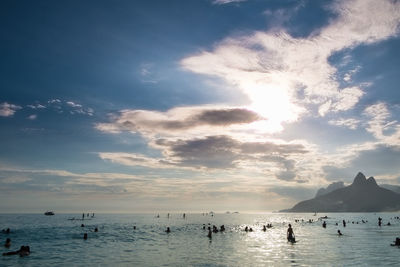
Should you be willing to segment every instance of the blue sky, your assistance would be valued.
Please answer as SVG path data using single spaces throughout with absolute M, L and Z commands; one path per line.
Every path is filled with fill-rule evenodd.
M 1 1 L 0 6 L 0 73 L 0 212 L 41 212 L 48 209 L 64 212 L 96 211 L 101 212 L 157 212 L 227 210 L 254 211 L 271 211 L 289 207 L 300 200 L 313 197 L 317 189 L 339 180 L 349 183 L 359 170 L 383 183 L 399 184 L 400 180 L 400 77 L 400 3 L 396 1 L 305 1 L 277 1 L 181 0 L 177 1 Z

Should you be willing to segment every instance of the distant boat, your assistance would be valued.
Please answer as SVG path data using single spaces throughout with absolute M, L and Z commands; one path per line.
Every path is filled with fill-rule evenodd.
M 46 211 L 44 214 L 44 215 L 49 216 L 55 215 L 56 214 L 52 211 Z

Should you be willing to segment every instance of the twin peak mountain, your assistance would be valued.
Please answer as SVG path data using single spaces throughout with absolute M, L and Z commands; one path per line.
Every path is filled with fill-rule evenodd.
M 400 194 L 394 192 L 390 190 L 383 188 L 378 185 L 373 177 L 366 179 L 365 175 L 359 172 L 351 185 L 344 187 L 342 183 L 337 183 L 339 188 L 334 189 L 330 192 L 322 192 L 319 190 L 315 198 L 299 202 L 293 208 L 286 210 L 282 210 L 285 212 L 372 212 L 395 211 L 400 210 Z

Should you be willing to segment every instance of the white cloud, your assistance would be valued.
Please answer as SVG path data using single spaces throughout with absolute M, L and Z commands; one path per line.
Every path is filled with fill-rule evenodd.
M 129 131 L 133 133 L 139 133 L 146 137 L 153 136 L 165 136 L 184 137 L 211 134 L 223 133 L 231 131 L 236 131 L 254 122 L 266 120 L 253 111 L 240 107 L 206 106 L 194 106 L 190 107 L 184 107 L 174 108 L 165 112 L 141 110 L 122 110 L 117 114 L 110 117 L 111 122 L 107 123 L 99 123 L 95 126 L 97 129 L 105 132 L 116 133 L 123 131 Z
M 346 119 L 342 118 L 341 118 L 334 120 L 330 120 L 328 123 L 332 125 L 344 127 L 346 127 L 353 130 L 357 129 L 360 123 L 360 120 L 352 118 Z
M 31 114 L 33 115 L 29 115 L 27 118 L 27 119 L 32 120 L 36 120 L 37 119 L 37 115 L 35 114 Z
M 351 83 L 352 76 L 358 72 L 361 68 L 362 67 L 359 66 L 355 67 L 356 68 L 350 70 L 346 73 L 345 74 L 343 80 L 349 83 L 350 81 Z
M 61 103 L 61 100 L 59 99 L 52 99 L 48 100 L 48 103 L 51 104 L 57 103 Z
M 336 112 L 348 110 L 355 106 L 363 94 L 362 88 L 358 86 L 341 88 L 336 76 L 337 69 L 329 63 L 328 59 L 333 53 L 362 44 L 367 44 L 387 39 L 397 34 L 400 20 L 400 2 L 387 1 L 357 0 L 355 1 L 338 1 L 330 8 L 339 15 L 325 27 L 305 38 L 296 38 L 291 36 L 284 31 L 276 32 L 255 32 L 247 36 L 228 38 L 217 44 L 212 51 L 204 51 L 198 54 L 186 58 L 181 61 L 182 67 L 193 72 L 220 77 L 249 96 L 255 111 L 270 118 L 275 116 L 278 123 L 294 121 L 299 118 L 305 107 L 309 105 L 319 105 L 319 113 L 321 117 L 330 112 Z M 298 93 L 301 89 L 305 98 L 298 99 Z
M 213 3 L 214 4 L 220 5 L 232 3 L 241 2 L 248 1 L 246 0 L 214 0 Z
M 23 108 L 17 105 L 11 104 L 4 102 L 0 104 L 0 116 L 5 117 L 9 117 L 14 115 L 17 110 L 21 109 Z
M 365 129 L 369 132 L 378 140 L 388 145 L 400 146 L 400 125 L 397 121 L 393 120 L 389 120 L 391 114 L 386 104 L 382 102 L 377 103 L 368 107 L 364 110 L 364 113 L 369 119 L 368 123 L 367 121 L 368 127 Z
M 71 107 L 76 108 L 81 108 L 82 106 L 82 105 L 71 101 L 67 101 L 66 104 Z
M 32 104 L 34 105 L 31 104 L 26 106 L 32 109 L 44 109 L 47 107 L 41 104 Z

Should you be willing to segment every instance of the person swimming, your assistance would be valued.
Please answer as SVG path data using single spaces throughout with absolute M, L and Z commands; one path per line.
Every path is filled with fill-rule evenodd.
M 342 236 L 343 235 L 339 229 L 338 231 L 337 231 L 339 236 Z
M 292 228 L 290 223 L 289 226 L 287 230 L 287 239 L 288 241 L 293 243 L 296 242 L 295 239 L 294 233 Z
M 249 231 L 248 226 L 246 226 L 244 231 L 248 232 Z
M 323 228 L 326 228 L 326 221 L 324 221 L 322 225 Z
M 136 226 L 133 226 L 133 229 L 136 230 Z
M 6 228 L 8 229 L 4 229 L 3 228 L 2 233 L 9 234 L 10 232 L 10 228 Z
M 170 227 L 167 227 L 167 230 L 164 232 L 169 233 L 171 232 Z
M 86 225 L 82 224 L 81 223 L 81 227 L 84 227 Z
M 11 246 L 11 239 L 9 238 L 7 238 L 4 245 L 7 249 L 8 248 Z
M 263 231 L 265 232 L 267 229 L 265 225 L 263 225 Z
M 19 250 L 15 251 L 13 251 L 1 254 L 4 256 L 13 255 L 19 254 L 21 256 L 19 257 L 28 256 L 30 253 L 30 247 L 28 246 L 21 246 Z
M 85 232 L 83 238 L 85 240 L 87 240 L 88 236 L 87 232 L 86 234 Z
M 218 230 L 216 226 L 214 224 L 213 227 L 213 231 L 214 233 L 218 233 Z
M 208 233 L 207 237 L 211 239 L 212 237 L 212 233 L 211 228 L 208 229 Z
M 98 228 L 96 227 L 94 230 L 94 232 L 98 232 Z
M 395 242 L 394 244 L 391 244 L 391 246 L 400 246 L 400 238 L 398 237 L 396 237 Z

